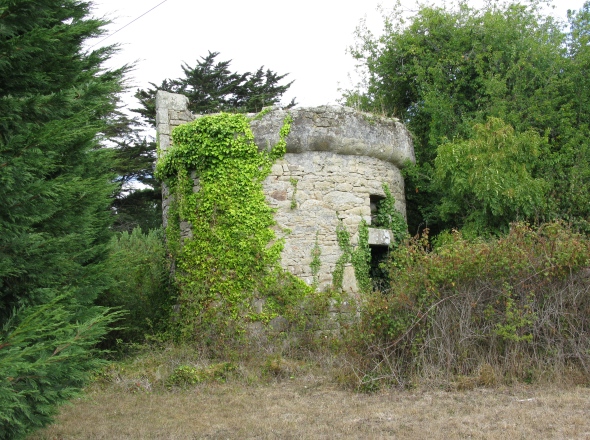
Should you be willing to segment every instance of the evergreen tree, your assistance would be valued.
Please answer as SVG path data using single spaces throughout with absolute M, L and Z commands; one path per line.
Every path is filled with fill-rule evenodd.
M 158 90 L 184 94 L 189 98 L 189 108 L 193 113 L 202 114 L 221 112 L 259 112 L 263 107 L 278 104 L 283 94 L 288 90 L 292 83 L 280 84 L 287 74 L 280 75 L 262 66 L 254 73 L 249 72 L 243 73 L 232 72 L 230 68 L 231 60 L 216 62 L 219 52 L 209 52 L 207 56 L 201 58 L 195 67 L 182 66 L 184 76 L 176 79 L 165 79 L 159 86 L 152 83 L 150 88 L 137 91 L 136 96 L 142 105 L 135 110 L 151 127 L 155 126 L 155 95 Z M 117 170 L 121 180 L 139 182 L 148 186 L 140 190 L 120 191 L 115 202 L 117 212 L 116 229 L 130 231 L 138 225 L 146 232 L 150 228 L 161 225 L 161 189 L 159 183 L 153 179 L 153 164 L 156 152 L 156 144 L 139 137 L 128 136 L 125 140 L 119 143 L 117 154 L 119 166 Z M 294 98 L 288 106 L 296 105 Z
M 184 77 L 176 79 L 166 79 L 158 86 L 151 82 L 152 87 L 145 90 L 138 90 L 135 96 L 140 101 L 141 107 L 134 110 L 153 126 L 155 122 L 155 96 L 158 89 L 186 95 L 189 99 L 189 110 L 196 114 L 206 114 L 220 112 L 259 112 L 263 107 L 278 104 L 282 96 L 289 88 L 293 81 L 283 85 L 278 85 L 288 74 L 280 75 L 262 66 L 254 74 L 250 72 L 242 73 L 232 72 L 230 68 L 231 60 L 215 62 L 219 52 L 209 52 L 207 56 L 198 61 L 194 68 L 186 64 L 182 66 Z M 296 106 L 295 98 L 286 107 Z
M 130 118 L 126 115 L 119 113 L 110 123 L 110 139 L 115 145 L 115 164 L 116 182 L 119 188 L 113 202 L 113 208 L 116 215 L 112 230 L 129 232 L 138 227 L 146 233 L 151 229 L 155 229 L 162 225 L 162 216 L 160 183 L 153 177 L 153 168 L 156 158 L 156 151 L 155 144 L 146 137 L 145 128 L 136 118 Z
M 77 0 L 0 0 L 0 366 L 0 438 L 21 438 L 32 430 L 49 423 L 57 405 L 77 393 L 92 370 L 100 363 L 93 355 L 93 349 L 114 317 L 107 309 L 93 306 L 93 301 L 109 282 L 101 267 L 110 233 L 109 228 L 112 218 L 110 202 L 115 191 L 112 150 L 99 147 L 101 138 L 108 129 L 106 120 L 116 109 L 122 78 L 128 68 L 107 71 L 101 65 L 114 51 L 113 46 L 90 51 L 83 48 L 85 40 L 102 34 L 103 21 L 89 18 L 90 3 Z

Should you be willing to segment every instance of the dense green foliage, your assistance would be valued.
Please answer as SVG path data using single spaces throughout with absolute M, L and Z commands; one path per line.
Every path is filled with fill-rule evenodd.
M 142 342 L 147 334 L 156 335 L 166 331 L 173 304 L 173 289 L 170 278 L 170 264 L 161 228 L 144 233 L 136 227 L 131 233 L 126 232 L 113 236 L 108 247 L 108 256 L 104 270 L 112 281 L 110 287 L 99 296 L 98 304 L 114 308 L 120 308 L 127 313 L 116 324 L 119 329 L 110 333 L 108 341 L 110 346 L 117 339 L 127 342 Z
M 407 225 L 404 216 L 396 209 L 395 200 L 388 185 L 383 183 L 382 187 L 385 194 L 385 198 L 379 202 L 379 205 L 376 214 L 373 219 L 372 224 L 373 227 L 387 229 L 393 233 L 393 242 L 391 243 L 391 247 L 396 247 L 403 242 L 407 235 Z
M 278 266 L 282 244 L 271 228 L 275 222 L 262 190 L 262 182 L 270 172 L 271 164 L 285 153 L 285 139 L 290 129 L 290 118 L 286 119 L 280 133 L 280 141 L 269 151 L 258 152 L 247 118 L 244 114 L 222 114 L 205 116 L 175 128 L 172 134 L 174 144 L 157 163 L 157 176 L 165 180 L 173 197 L 169 212 L 167 239 L 175 258 L 182 336 L 192 338 L 198 333 L 200 337 L 225 335 L 231 337 L 242 331 L 246 320 L 267 320 L 274 317 L 295 299 L 305 293 L 304 285 L 300 281 L 300 288 L 289 289 L 290 280 L 276 281 L 284 277 Z M 256 294 L 266 298 L 264 311 L 257 314 L 252 311 L 251 302 Z M 191 225 L 191 237 L 182 238 L 180 227 L 182 221 Z M 199 191 L 193 192 L 193 185 L 199 185 Z
M 558 21 L 541 13 L 541 2 L 507 3 L 493 1 L 480 9 L 471 8 L 467 2 L 441 7 L 420 6 L 415 14 L 404 20 L 401 7 L 385 18 L 385 33 L 377 38 L 361 27 L 358 32 L 358 43 L 351 52 L 366 68 L 367 90 L 349 91 L 345 96 L 347 104 L 400 117 L 412 131 L 418 165 L 407 170 L 406 180 L 409 225 L 413 233 L 427 224 L 434 233 L 446 228 L 462 227 L 467 223 L 480 232 L 495 233 L 506 230 L 512 220 L 545 220 L 563 218 L 585 228 L 590 215 L 589 92 L 587 75 L 590 4 L 586 3 L 580 12 L 569 14 L 569 31 Z M 470 207 L 452 202 L 445 193 L 450 163 L 444 159 L 435 160 L 442 152 L 448 158 L 449 144 L 475 147 L 483 135 L 481 124 L 498 125 L 502 122 L 488 122 L 489 117 L 500 118 L 508 131 L 514 129 L 514 134 L 506 146 L 500 142 L 494 143 L 499 150 L 506 148 L 496 159 L 484 158 L 497 171 L 496 188 L 479 185 L 468 190 L 480 202 L 497 190 L 493 208 L 479 202 Z M 510 160 L 518 138 L 526 133 L 530 139 L 528 156 L 517 158 L 524 167 L 517 178 L 510 176 L 516 168 L 503 166 L 499 159 Z M 461 169 L 462 182 L 479 180 L 477 167 Z M 521 199 L 499 201 L 510 190 Z M 498 203 L 520 205 L 510 210 L 499 208 Z M 468 220 L 464 208 L 479 210 Z M 530 132 L 535 131 L 543 140 L 532 140 Z M 535 182 L 535 189 L 521 188 L 531 182 Z
M 159 228 L 162 224 L 162 205 L 160 184 L 153 175 L 153 168 L 156 158 L 156 152 L 155 143 L 147 138 L 145 134 L 145 127 L 135 118 L 130 118 L 122 113 L 111 121 L 108 133 L 113 144 L 115 159 L 114 170 L 116 174 L 116 183 L 120 185 L 113 202 L 113 208 L 115 213 L 114 230 L 130 232 L 139 226 L 145 234 L 151 229 Z
M 543 140 L 533 129 L 515 135 L 513 128 L 497 118 L 490 118 L 486 124 L 475 124 L 472 138 L 444 143 L 438 147 L 438 154 L 435 161 L 433 186 L 441 195 L 437 213 L 443 221 L 453 220 L 466 233 L 474 236 L 483 235 L 490 231 L 506 231 L 508 223 L 515 218 L 538 219 L 546 206 L 545 201 L 550 189 L 543 178 L 533 177 L 534 165 L 542 151 Z
M 590 1 L 579 12 L 569 12 L 567 25 L 541 13 L 542 2 L 489 2 L 479 10 L 462 1 L 440 7 L 420 5 L 415 12 L 406 16 L 399 4 L 385 20 L 385 32 L 378 38 L 361 26 L 352 54 L 364 65 L 366 89 L 349 90 L 344 96 L 347 104 L 401 118 L 413 134 L 417 165 L 405 168 L 409 229 L 424 234 L 392 250 L 386 265 L 388 285 L 366 297 L 359 326 L 353 329 L 352 347 L 363 389 L 374 389 L 380 381 L 407 385 L 415 377 L 462 381 L 473 385 L 488 385 L 513 379 L 531 381 L 543 374 L 564 378 L 570 372 L 582 373 L 585 382 L 590 376 L 588 326 L 588 238 L 573 231 L 590 232 L 589 93 L 587 71 L 590 49 Z M 514 220 L 524 220 L 541 226 L 533 228 Z
M 26 434 L 50 423 L 56 411 L 56 405 L 67 401 L 80 394 L 81 388 L 89 381 L 92 372 L 105 364 L 104 360 L 97 356 L 95 345 L 106 334 L 108 324 L 117 318 L 118 314 L 106 314 L 104 308 L 87 306 L 84 311 L 74 309 L 72 304 L 75 300 L 72 292 L 66 292 L 43 304 L 21 308 L 13 316 L 2 324 L 0 346 L 0 371 L 2 383 L 0 383 L 0 439 L 13 439 L 24 438 Z
M 160 85 L 152 84 L 152 88 L 138 90 L 136 96 L 142 105 L 133 111 L 140 115 L 151 127 L 155 127 L 155 96 L 158 89 L 183 94 L 189 98 L 189 110 L 196 114 L 208 114 L 222 111 L 231 112 L 259 112 L 263 107 L 278 104 L 283 94 L 288 90 L 292 83 L 279 84 L 288 74 L 280 75 L 269 69 L 260 68 L 254 73 L 249 72 L 241 73 L 230 71 L 230 61 L 216 61 L 219 52 L 210 52 L 207 56 L 200 59 L 194 67 L 187 65 L 182 66 L 184 76 L 176 79 L 165 79 Z M 137 121 L 122 118 L 121 125 L 125 128 L 118 133 L 116 155 L 118 161 L 116 169 L 122 188 L 117 195 L 114 206 L 117 213 L 115 229 L 131 231 L 134 227 L 139 226 L 146 232 L 150 229 L 161 226 L 161 189 L 158 181 L 153 178 L 153 164 L 156 154 L 156 142 L 146 140 Z M 132 185 L 142 184 L 142 190 L 132 190 Z M 295 105 L 294 99 L 288 106 Z
M 106 70 L 101 64 L 114 52 L 112 47 L 85 52 L 82 47 L 83 41 L 101 34 L 104 22 L 88 18 L 90 4 L 76 0 L 0 1 L 0 323 L 0 438 L 21 438 L 28 432 L 50 422 L 55 406 L 76 394 L 90 372 L 98 363 L 93 357 L 93 347 L 105 333 L 106 325 L 115 317 L 92 305 L 96 297 L 109 283 L 101 264 L 110 235 L 110 198 L 113 192 L 111 151 L 99 148 L 99 135 L 107 130 L 106 118 L 115 110 L 124 70 Z
M 372 288 L 372 283 L 369 275 L 370 269 L 371 255 L 368 240 L 368 227 L 365 221 L 360 222 L 358 234 L 358 242 L 357 246 L 353 246 L 350 241 L 350 235 L 343 223 L 339 221 L 336 230 L 337 241 L 341 252 L 340 256 L 336 262 L 333 274 L 333 286 L 337 289 L 342 289 L 343 285 L 344 272 L 346 264 L 351 264 L 354 270 L 355 276 L 359 290 L 364 293 L 368 293 Z

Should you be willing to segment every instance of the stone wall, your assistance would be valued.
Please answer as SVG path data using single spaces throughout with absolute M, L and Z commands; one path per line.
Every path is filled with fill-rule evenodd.
M 195 118 L 188 109 L 188 98 L 183 95 L 170 93 L 162 91 L 158 91 L 156 97 L 156 120 L 157 140 L 159 151 L 159 155 L 163 155 L 171 144 L 171 134 L 173 129 L 178 126 L 194 120 Z M 167 186 L 163 183 L 162 190 L 163 201 L 162 204 L 163 226 L 167 226 L 169 203 L 169 191 Z
M 404 184 L 400 169 L 406 161 L 415 161 L 409 133 L 399 121 L 359 112 L 346 107 L 322 106 L 323 107 L 286 110 L 274 108 L 260 119 L 252 122 L 251 126 L 259 149 L 270 149 L 278 140 L 278 134 L 287 113 L 293 118 L 291 132 L 287 138 L 287 154 L 273 165 L 271 175 L 262 183 L 268 203 L 276 209 L 276 234 L 286 239 L 281 262 L 284 268 L 311 284 L 313 280 L 311 268 L 312 251 L 317 241 L 320 251 L 321 266 L 318 274 L 319 288 L 331 286 L 334 267 L 341 253 L 336 237 L 336 227 L 341 220 L 350 233 L 352 245 L 357 243 L 359 226 L 363 220 L 371 224 L 371 197 L 384 197 L 383 183 L 388 184 L 396 200 L 396 208 L 405 215 Z M 187 109 L 188 100 L 183 96 L 160 91 L 156 97 L 158 138 L 161 155 L 170 145 L 170 134 L 173 127 L 196 119 Z M 390 238 L 387 231 L 369 229 L 369 243 L 375 245 L 388 245 Z M 345 267 L 343 290 L 354 293 L 358 292 L 353 267 Z M 167 191 L 164 187 L 163 215 L 165 224 L 168 208 Z M 185 235 L 190 234 L 190 225 L 184 224 L 181 229 Z
M 382 187 L 383 182 L 388 183 L 396 199 L 397 209 L 405 211 L 403 188 L 403 179 L 398 168 L 388 162 L 366 156 L 341 155 L 330 152 L 305 152 L 300 154 L 288 153 L 273 166 L 271 174 L 264 183 L 264 190 L 270 205 L 277 209 L 275 216 L 278 228 L 277 235 L 286 237 L 282 259 L 283 267 L 311 284 L 313 280 L 310 266 L 313 248 L 317 239 L 321 254 L 321 266 L 318 276 L 320 289 L 331 285 L 333 271 L 341 252 L 336 239 L 336 226 L 341 220 L 351 235 L 351 243 L 356 245 L 358 238 L 358 228 L 362 220 L 371 223 L 370 194 L 385 196 Z M 343 289 L 356 292 L 353 267 L 346 267 Z M 287 229 L 288 234 L 280 233 Z

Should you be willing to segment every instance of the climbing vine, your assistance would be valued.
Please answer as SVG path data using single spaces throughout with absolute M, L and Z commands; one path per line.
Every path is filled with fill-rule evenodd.
M 336 229 L 337 241 L 342 253 L 339 259 L 337 260 L 333 274 L 333 285 L 337 288 L 342 288 L 344 269 L 345 265 L 349 263 L 353 265 L 358 286 L 360 291 L 364 293 L 370 292 L 372 288 L 372 282 L 369 275 L 370 269 L 371 255 L 368 240 L 368 226 L 364 220 L 360 223 L 358 232 L 359 234 L 358 245 L 354 249 L 350 242 L 350 234 L 340 220 Z
M 345 265 L 350 262 L 350 256 L 352 249 L 350 242 L 350 235 L 344 226 L 341 220 L 339 219 L 336 230 L 337 241 L 342 253 L 336 263 L 332 274 L 333 280 L 333 284 L 335 288 L 342 288 L 344 269 Z
M 269 151 L 259 152 L 249 125 L 249 120 L 245 115 L 223 113 L 203 117 L 174 129 L 172 136 L 174 146 L 158 161 L 155 175 L 169 185 L 172 199 L 168 215 L 167 235 L 176 264 L 176 277 L 179 289 L 180 319 L 183 335 L 189 337 L 197 332 L 242 332 L 245 321 L 257 318 L 250 305 L 255 291 L 264 290 L 267 295 L 281 295 L 268 289 L 277 273 L 283 241 L 276 238 L 271 228 L 275 223 L 272 209 L 267 205 L 261 183 L 269 175 L 272 163 L 286 153 L 286 137 L 290 130 L 291 118 L 287 116 L 280 131 L 280 141 Z M 302 287 L 290 293 L 289 298 L 293 302 L 307 291 Z M 190 234 L 182 234 L 180 222 L 190 224 Z M 275 301 L 271 300 L 268 304 L 285 304 L 284 298 Z M 268 317 L 267 310 L 260 314 Z M 200 188 L 193 192 L 195 184 Z
M 372 282 L 370 275 L 371 253 L 368 240 L 369 236 L 368 227 L 367 223 L 363 220 L 359 226 L 358 235 L 359 233 L 358 245 L 351 255 L 351 261 L 354 269 L 357 282 L 360 292 L 367 293 L 372 290 Z
M 363 220 L 359 226 L 358 235 L 359 233 L 358 244 L 355 248 L 350 243 L 350 234 L 340 220 L 337 226 L 337 241 L 342 253 L 335 266 L 333 274 L 333 283 L 336 288 L 342 288 L 345 264 L 352 263 L 360 292 L 370 292 L 374 286 L 371 277 L 371 252 L 368 239 L 369 234 L 367 223 Z M 382 187 L 386 197 L 381 200 L 372 226 L 390 230 L 393 236 L 391 247 L 396 248 L 407 236 L 407 226 L 404 216 L 395 208 L 395 200 L 387 184 L 383 183 Z
M 296 196 L 297 192 L 298 179 L 291 177 L 290 182 L 293 188 L 293 192 L 292 193 L 290 207 L 293 211 L 297 206 Z
M 321 258 L 320 260 L 321 253 L 321 249 L 319 245 L 318 238 L 318 233 L 316 230 L 315 242 L 311 252 L 312 260 L 310 264 L 310 268 L 313 280 L 312 287 L 317 288 L 319 281 L 318 277 L 319 271 L 321 267 Z
M 373 224 L 374 227 L 387 229 L 391 231 L 393 235 L 393 241 L 391 244 L 392 247 L 397 247 L 407 236 L 407 224 L 405 218 L 395 207 L 395 200 L 388 185 L 383 183 L 382 187 L 386 197 L 380 201 L 376 216 L 375 216 Z

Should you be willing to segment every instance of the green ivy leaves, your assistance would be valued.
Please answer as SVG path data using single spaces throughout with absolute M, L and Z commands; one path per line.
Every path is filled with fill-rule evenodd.
M 272 209 L 267 205 L 261 182 L 268 176 L 273 162 L 285 154 L 291 119 L 287 116 L 280 131 L 280 141 L 268 152 L 259 152 L 246 115 L 222 113 L 198 118 L 194 122 L 177 127 L 172 134 L 173 146 L 157 164 L 156 175 L 167 182 L 173 199 L 170 207 L 168 233 L 169 239 L 181 241 L 179 225 L 181 221 L 190 223 L 192 237 L 185 237 L 181 246 L 172 243 L 176 260 L 182 333 L 187 337 L 204 332 L 241 333 L 246 319 L 253 319 L 250 304 L 255 292 L 264 290 L 269 296 L 281 294 L 265 289 L 277 275 L 283 242 L 277 239 L 271 227 L 275 224 Z M 200 189 L 194 193 L 193 170 Z M 271 299 L 268 303 L 276 305 Z

